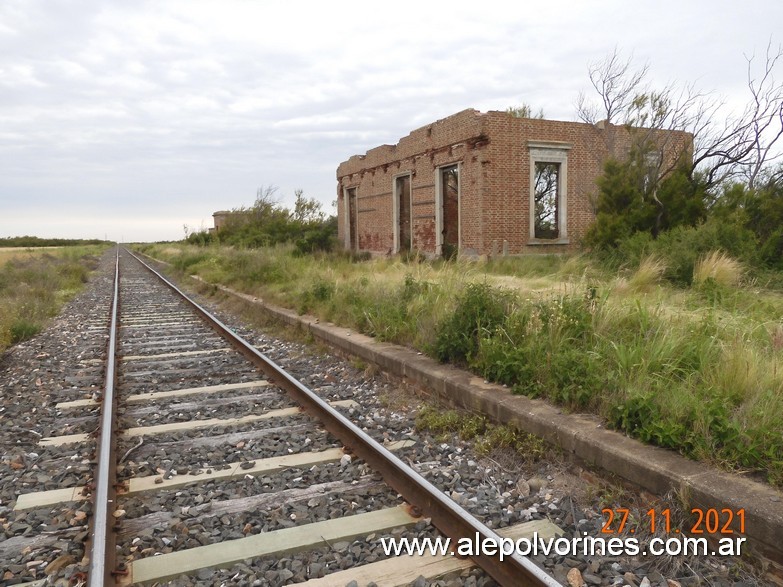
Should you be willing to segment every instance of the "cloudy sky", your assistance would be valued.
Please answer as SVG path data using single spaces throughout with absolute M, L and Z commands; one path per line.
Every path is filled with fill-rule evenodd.
M 616 46 L 640 64 L 649 62 L 654 85 L 691 82 L 724 98 L 728 106 L 744 103 L 747 55 L 763 55 L 770 40 L 781 44 L 782 0 L 661 0 L 529 1 L 437 2 L 398 0 L 392 3 L 334 1 L 190 0 L 127 1 L 115 0 L 0 0 L 0 237 L 20 235 L 122 239 L 128 241 L 182 239 L 184 224 L 193 229 L 211 226 L 213 211 L 252 204 L 258 187 L 276 185 L 283 204 L 292 202 L 295 188 L 322 201 L 328 209 L 335 197 L 337 164 L 382 143 L 393 143 L 415 128 L 464 109 L 499 110 L 524 102 L 544 110 L 547 118 L 574 120 L 577 93 L 588 89 L 587 64 L 603 59 Z

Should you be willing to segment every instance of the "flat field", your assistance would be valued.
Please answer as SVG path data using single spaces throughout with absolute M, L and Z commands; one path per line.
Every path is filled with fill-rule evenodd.
M 62 249 L 64 247 L 38 247 L 34 248 L 24 247 L 9 247 L 5 248 L 0 248 L 0 266 L 13 259 L 26 259 L 41 255 L 46 252 L 50 253 L 56 250 Z
M 42 329 L 50 319 L 58 314 L 63 305 L 83 287 L 91 270 L 96 267 L 98 256 L 106 247 L 97 245 L 84 246 L 27 248 L 19 247 L 0 248 L 0 353 L 13 344 L 29 339 Z

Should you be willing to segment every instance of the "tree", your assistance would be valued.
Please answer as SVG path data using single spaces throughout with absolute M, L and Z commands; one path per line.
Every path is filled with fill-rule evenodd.
M 591 63 L 588 67 L 588 72 L 591 83 L 598 95 L 601 102 L 600 106 L 589 100 L 584 92 L 580 92 L 577 101 L 577 111 L 579 118 L 588 123 L 596 125 L 601 119 L 606 120 L 608 124 L 617 124 L 618 118 L 623 118 L 638 95 L 645 91 L 644 83 L 649 69 L 647 63 L 635 71 L 631 69 L 632 58 L 624 59 L 616 47 L 612 53 L 600 62 Z
M 636 68 L 615 49 L 606 59 L 589 66 L 590 81 L 598 96 L 597 103 L 580 94 L 577 103 L 577 113 L 583 121 L 600 126 L 609 156 L 619 160 L 607 164 L 596 202 L 596 223 L 587 238 L 595 246 L 612 246 L 630 231 L 649 230 L 655 238 L 660 231 L 682 224 L 694 224 L 705 217 L 709 206 L 714 205 L 719 186 L 741 179 L 752 190 L 761 177 L 769 176 L 771 164 L 780 156 L 778 145 L 783 132 L 783 83 L 776 82 L 773 73 L 783 55 L 783 48 L 774 49 L 769 44 L 760 74 L 755 74 L 755 57 L 747 58 L 747 83 L 750 95 L 747 105 L 739 115 L 724 114 L 723 103 L 691 85 L 678 89 L 672 85 L 654 91 L 647 83 L 648 65 Z M 622 157 L 615 150 L 618 132 L 626 132 L 631 142 L 629 155 Z M 692 137 L 692 144 L 682 139 L 688 132 Z
M 534 223 L 535 237 L 549 239 L 558 237 L 557 199 L 557 192 L 559 180 L 559 165 L 555 163 L 544 163 L 538 162 L 536 166 L 534 180 Z
M 544 119 L 544 113 L 543 108 L 539 108 L 538 112 L 534 113 L 532 107 L 525 103 L 523 103 L 519 106 L 511 106 L 506 109 L 506 112 L 517 118 L 521 118 Z
M 276 186 L 271 185 L 258 188 L 253 206 L 233 208 L 218 233 L 210 233 L 204 230 L 186 233 L 187 242 L 202 246 L 219 240 L 222 244 L 244 248 L 256 248 L 276 245 L 282 243 L 293 243 L 299 253 L 307 253 L 330 250 L 336 241 L 337 225 L 335 217 L 325 218 L 321 203 L 313 198 L 306 198 L 301 188 L 295 191 L 294 212 L 280 205 Z
M 746 183 L 738 182 L 724 185 L 710 213 L 724 224 L 733 220 L 754 234 L 758 244 L 758 259 L 768 266 L 783 270 L 783 180 L 783 163 L 773 167 L 769 165 L 756 179 L 752 188 Z
M 638 155 L 632 154 L 627 162 L 609 158 L 604 167 L 604 172 L 598 180 L 598 196 L 596 200 L 596 219 L 585 235 L 585 243 L 592 248 L 603 250 L 614 248 L 624 239 L 637 232 L 648 232 L 655 238 L 661 232 L 677 226 L 694 226 L 706 218 L 706 210 L 703 186 L 700 182 L 689 177 L 687 165 L 681 165 L 670 172 L 655 187 L 655 197 L 650 195 L 651 185 L 648 178 L 648 170 L 638 160 Z
M 279 205 L 279 197 L 276 195 L 278 190 L 277 186 L 271 185 L 266 186 L 262 186 L 257 189 L 256 198 L 252 206 L 249 211 L 251 215 L 257 218 L 263 218 L 267 217 L 275 211 Z M 244 210 L 240 208 L 239 211 Z
M 636 132 L 637 142 L 664 152 L 672 145 L 655 144 L 671 134 L 654 132 L 660 130 L 688 132 L 693 135 L 693 149 L 690 176 L 699 171 L 707 188 L 740 177 L 752 187 L 764 168 L 781 156 L 777 149 L 783 131 L 783 81 L 776 81 L 774 75 L 783 54 L 783 47 L 773 48 L 770 41 L 760 73 L 755 72 L 755 56 L 747 58 L 747 84 L 750 95 L 747 105 L 739 115 L 724 114 L 724 104 L 709 93 L 698 91 L 692 84 L 680 89 L 670 85 L 658 90 L 651 90 L 646 80 L 650 67 L 646 64 L 634 70 L 631 58 L 624 58 L 616 48 L 606 59 L 588 66 L 590 81 L 598 96 L 598 105 L 581 92 L 577 101 L 577 115 L 585 122 L 597 124 L 602 117 L 605 122 L 605 137 L 611 154 L 614 140 L 613 125 L 622 125 Z M 679 157 L 661 157 L 662 162 L 671 161 L 676 163 Z
M 783 135 L 783 80 L 775 80 L 774 71 L 783 56 L 783 47 L 779 46 L 775 51 L 770 40 L 767 46 L 764 63 L 759 74 L 754 74 L 754 56 L 747 58 L 747 82 L 750 98 L 743 112 L 737 117 L 729 118 L 723 128 L 712 132 L 705 123 L 705 139 L 701 152 L 695 157 L 694 168 L 705 163 L 710 172 L 710 180 L 714 174 L 717 182 L 738 177 L 743 178 L 750 189 L 754 188 L 757 181 L 774 162 L 780 159 L 779 141 Z
M 293 216 L 295 220 L 303 224 L 307 224 L 321 222 L 324 218 L 324 214 L 322 210 L 322 204 L 314 198 L 305 198 L 302 188 L 295 190 L 295 200 Z

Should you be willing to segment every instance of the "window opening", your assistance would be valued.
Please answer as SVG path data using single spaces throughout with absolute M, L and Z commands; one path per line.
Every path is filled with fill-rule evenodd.
M 356 188 L 350 188 L 346 190 L 347 210 L 349 229 L 349 249 L 353 251 L 358 251 L 357 224 L 357 211 Z
M 560 177 L 560 163 L 546 162 L 536 162 L 535 167 L 534 194 L 534 237 L 538 239 L 559 239 Z
M 530 164 L 529 171 L 530 185 L 527 194 L 529 201 L 529 244 L 568 244 L 567 225 L 568 185 L 568 151 L 573 147 L 569 143 L 541 141 L 529 141 Z
M 399 251 L 410 251 L 412 247 L 411 214 L 411 178 L 409 174 L 404 176 L 397 177 L 395 181 L 395 190 L 397 202 L 397 239 Z
M 440 180 L 442 211 L 442 254 L 444 258 L 452 258 L 457 252 L 459 245 L 459 168 L 457 164 L 440 168 Z

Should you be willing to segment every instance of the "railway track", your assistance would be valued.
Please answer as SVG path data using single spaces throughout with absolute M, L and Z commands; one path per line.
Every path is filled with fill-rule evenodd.
M 499 536 L 426 480 L 404 457 L 415 443 L 413 438 L 394 438 L 376 429 L 375 437 L 352 422 L 351 414 L 362 409 L 352 398 L 321 398 L 126 251 L 117 254 L 111 319 L 96 319 L 86 328 L 108 338 L 104 384 L 89 396 L 56 403 L 60 425 L 54 434 L 42 435 L 37 444 L 60 463 L 91 463 L 95 469 L 88 483 L 78 484 L 85 476 L 67 475 L 65 486 L 21 493 L 14 510 L 54 516 L 73 515 L 76 541 L 87 537 L 88 548 L 72 553 L 74 546 L 46 539 L 38 542 L 64 552 L 43 568 L 56 578 L 58 559 L 70 564 L 80 557 L 89 570 L 58 579 L 64 584 L 112 585 L 151 584 L 345 585 L 350 584 L 406 585 L 422 577 L 432 581 L 445 576 L 467 576 L 475 564 L 500 585 L 559 585 L 526 558 L 477 556 L 470 561 L 453 556 L 406 556 L 390 559 L 381 555 L 380 537 L 474 537 L 479 541 Z M 554 535 L 558 528 L 540 520 L 501 529 L 504 536 Z M 92 376 L 102 360 L 82 357 Z M 74 381 L 84 396 L 85 381 Z

